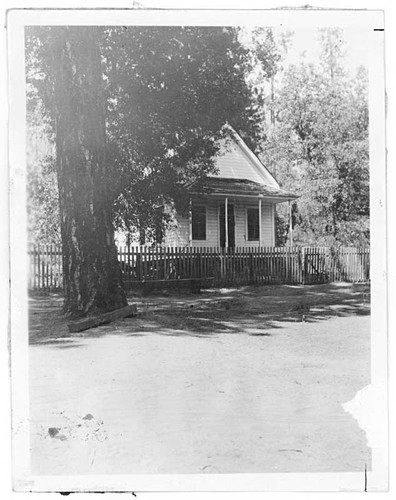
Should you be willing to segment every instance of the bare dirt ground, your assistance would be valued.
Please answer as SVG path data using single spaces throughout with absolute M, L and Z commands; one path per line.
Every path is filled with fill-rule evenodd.
M 358 390 L 370 383 L 370 297 L 368 285 L 339 285 L 242 287 L 237 289 L 208 290 L 198 295 L 160 295 L 143 298 L 130 296 L 130 302 L 138 302 L 139 316 L 71 335 L 61 311 L 61 298 L 57 295 L 35 296 L 30 299 L 30 410 L 32 471 L 36 474 L 230 473 L 245 472 L 320 472 L 361 471 L 370 466 L 370 453 L 364 433 L 342 405 L 353 398 Z

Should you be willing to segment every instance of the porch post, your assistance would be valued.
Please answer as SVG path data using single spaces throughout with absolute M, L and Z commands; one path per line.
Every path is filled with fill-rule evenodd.
M 262 245 L 262 200 L 263 199 L 259 198 L 259 247 L 263 246 Z
M 292 219 L 292 211 L 291 200 L 289 200 L 289 225 L 290 239 L 289 246 L 292 247 L 293 245 L 293 236 Z
M 273 246 L 276 246 L 276 204 L 274 203 L 271 205 L 272 209 L 272 238 Z
M 189 245 L 191 248 L 192 244 L 192 200 L 190 197 L 189 204 Z
M 228 249 L 228 210 L 228 199 L 226 196 L 225 201 L 225 248 Z

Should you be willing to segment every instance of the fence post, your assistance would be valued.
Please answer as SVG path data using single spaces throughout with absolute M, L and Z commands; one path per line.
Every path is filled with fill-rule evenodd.
M 118 247 L 118 256 L 123 266 L 124 276 L 130 281 L 165 280 L 171 278 L 197 278 L 214 277 L 216 285 L 266 283 L 297 283 L 306 284 L 339 281 L 343 280 L 357 282 L 370 280 L 370 253 L 368 248 L 340 247 L 239 247 L 226 249 L 217 247 L 182 248 L 154 247 L 150 248 L 142 246 L 135 249 L 129 247 Z M 32 245 L 28 247 L 29 267 L 29 289 L 49 289 L 62 286 L 62 248 L 51 244 L 39 246 Z

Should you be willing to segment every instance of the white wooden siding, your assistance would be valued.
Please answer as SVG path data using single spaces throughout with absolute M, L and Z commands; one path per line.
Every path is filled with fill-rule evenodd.
M 243 151 L 244 147 L 248 152 L 247 145 L 241 146 L 232 139 L 226 142 L 223 142 L 220 155 L 215 158 L 215 165 L 219 171 L 213 177 L 220 176 L 218 177 L 233 179 L 244 179 L 268 185 L 279 187 L 277 183 L 257 158 L 250 151 L 249 153 Z
M 206 240 L 192 240 L 192 246 L 197 247 L 218 247 L 220 243 L 219 216 L 219 209 L 220 205 L 225 200 L 210 200 L 205 204 L 206 208 Z M 259 241 L 247 241 L 247 208 L 258 208 L 258 201 L 246 202 L 242 200 L 237 200 L 229 199 L 229 204 L 234 204 L 235 226 L 235 245 L 239 247 L 244 247 L 249 246 L 254 247 L 259 246 Z M 176 214 L 175 219 L 176 227 L 166 231 L 164 244 L 167 246 L 187 246 L 189 243 L 189 224 L 188 217 L 182 217 Z M 262 225 L 261 229 L 263 246 L 272 246 L 275 244 L 274 235 L 274 214 L 273 205 L 268 203 L 262 202 Z
M 272 204 L 272 235 L 273 241 L 272 246 L 275 246 L 276 244 L 276 224 L 275 220 L 276 210 L 275 204 Z
M 206 240 L 193 240 L 191 244 L 195 247 L 218 246 L 218 237 L 217 208 L 217 204 L 216 200 L 211 200 L 204 203 L 200 202 L 196 204 L 202 207 L 202 205 L 206 206 Z M 189 222 L 188 217 L 183 217 L 177 214 L 174 217 L 174 227 L 167 231 L 166 231 L 164 244 L 167 246 L 185 246 L 189 244 Z

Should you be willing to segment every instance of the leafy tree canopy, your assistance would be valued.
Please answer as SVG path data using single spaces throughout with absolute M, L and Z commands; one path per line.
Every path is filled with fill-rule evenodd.
M 263 159 L 285 188 L 300 192 L 301 196 L 293 210 L 293 221 L 295 228 L 295 242 L 301 244 L 342 245 L 367 245 L 369 241 L 369 177 L 367 75 L 365 68 L 359 68 L 356 78 L 350 79 L 343 69 L 342 37 L 340 30 L 329 29 L 319 32 L 323 50 L 320 63 L 316 65 L 304 62 L 290 67 L 285 71 L 275 99 L 276 125 L 268 132 L 268 139 L 264 145 Z M 283 237 L 279 235 L 279 242 L 284 243 L 287 236 L 284 222 L 287 218 L 286 207 L 280 206 L 278 211 Z
M 214 170 L 213 157 L 218 151 L 218 140 L 225 133 L 221 126 L 228 122 L 238 131 L 285 188 L 303 195 L 293 207 L 295 242 L 302 244 L 367 244 L 369 240 L 369 182 L 367 72 L 363 67 L 351 79 L 345 70 L 342 31 L 338 29 L 318 30 L 322 51 L 318 64 L 309 64 L 304 61 L 284 69 L 283 60 L 293 36 L 288 32 L 275 35 L 270 28 L 252 28 L 241 44 L 241 32 L 238 28 L 212 27 L 107 27 L 100 30 L 100 42 L 106 122 L 106 155 L 109 192 L 113 200 L 113 219 L 117 228 L 151 231 L 165 218 L 159 206 L 174 202 L 182 212 L 187 206 L 185 186 Z M 51 62 L 57 42 L 55 27 L 29 29 L 27 40 L 28 109 L 32 121 L 46 127 L 46 134 L 51 140 L 53 99 Z M 32 175 L 31 188 L 36 199 L 34 215 L 41 226 L 54 205 L 57 193 L 45 176 Z M 278 209 L 279 244 L 287 239 L 287 206 L 280 205 Z M 40 164 L 45 171 L 51 171 L 51 156 L 47 155 Z M 79 37 L 79 26 L 68 35 Z
M 106 153 L 109 191 L 114 201 L 114 219 L 117 226 L 125 229 L 138 228 L 145 229 L 156 224 L 158 219 L 157 205 L 173 201 L 182 212 L 187 206 L 185 186 L 215 170 L 213 159 L 219 148 L 218 140 L 226 133 L 222 126 L 227 122 L 239 131 L 252 148 L 257 150 L 260 136 L 260 104 L 253 98 L 245 77 L 251 69 L 250 51 L 239 42 L 238 29 L 225 27 L 108 27 L 101 29 L 100 38 L 106 113 Z M 28 79 L 31 107 L 41 102 L 49 124 L 53 123 L 54 96 L 52 66 L 57 40 L 57 28 L 53 27 L 30 28 L 28 39 Z M 69 28 L 68 36 L 78 38 L 81 27 Z M 262 64 L 270 66 L 273 61 L 262 58 Z
M 238 29 L 223 27 L 130 27 L 107 29 L 104 34 L 104 55 L 109 96 L 108 131 L 114 153 L 114 158 L 119 172 L 116 208 L 117 221 L 128 227 L 149 226 L 156 222 L 157 212 L 150 209 L 166 202 L 174 202 L 179 211 L 185 211 L 187 206 L 185 186 L 214 171 L 213 159 L 219 148 L 218 140 L 224 135 L 223 125 L 228 122 L 243 134 L 252 147 L 257 147 L 259 135 L 259 111 L 253 100 L 245 79 L 249 66 L 248 50 L 242 46 L 238 39 Z

